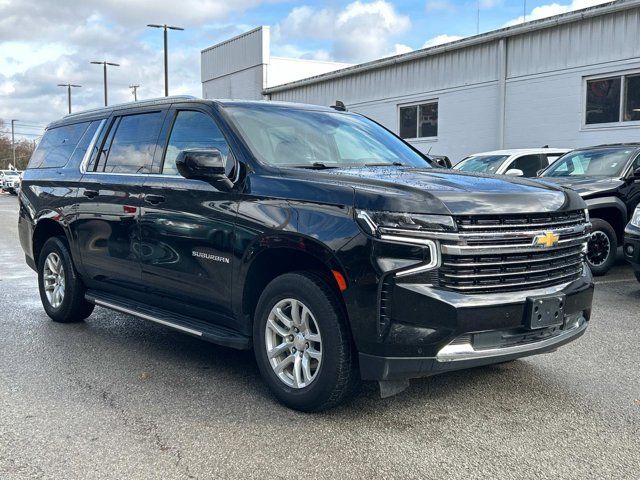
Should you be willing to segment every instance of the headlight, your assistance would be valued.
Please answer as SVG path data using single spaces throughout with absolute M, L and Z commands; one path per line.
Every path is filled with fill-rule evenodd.
M 420 237 L 427 237 L 429 232 L 454 232 L 457 230 L 455 222 L 452 217 L 444 215 L 419 214 L 395 212 L 373 211 L 357 210 L 356 215 L 357 221 L 366 232 L 375 236 L 392 235 L 405 235 Z
M 635 210 L 631 219 L 630 223 L 634 226 L 640 228 L 640 206 L 637 206 Z
M 409 259 L 408 251 L 397 252 L 393 255 L 384 255 L 376 258 L 382 271 L 396 270 L 395 276 L 400 277 L 424 272 L 439 267 L 441 259 L 438 243 L 429 236 L 436 232 L 456 232 L 456 225 L 453 217 L 442 215 L 414 214 L 395 212 L 372 211 L 356 210 L 356 219 L 364 231 L 390 244 L 413 246 L 420 246 L 423 253 L 420 259 L 413 257 Z

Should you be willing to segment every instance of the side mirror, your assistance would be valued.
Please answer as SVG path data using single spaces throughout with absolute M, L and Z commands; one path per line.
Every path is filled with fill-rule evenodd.
M 520 177 L 524 176 L 524 172 L 522 170 L 518 169 L 510 169 L 505 172 L 505 175 L 510 176 L 515 176 Z
M 228 191 L 232 188 L 233 184 L 228 178 L 225 173 L 225 161 L 221 153 L 218 149 L 213 148 L 211 149 L 189 149 L 181 151 L 176 158 L 176 167 L 178 171 L 184 178 L 202 180 L 213 184 L 220 189 Z

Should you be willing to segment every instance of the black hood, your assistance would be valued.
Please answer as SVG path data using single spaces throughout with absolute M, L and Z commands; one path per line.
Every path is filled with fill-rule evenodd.
M 571 177 L 542 177 L 539 181 L 562 186 L 573 189 L 584 198 L 614 192 L 621 186 L 624 185 L 624 181 L 619 178 L 588 176 L 575 176 Z
M 281 180 L 287 184 L 287 178 L 298 185 L 281 185 L 291 193 L 296 192 L 303 197 L 317 196 L 309 192 L 325 191 L 326 197 L 338 201 L 345 196 L 339 190 L 349 187 L 355 191 L 353 204 L 357 208 L 374 210 L 457 215 L 478 214 L 532 213 L 582 209 L 587 207 L 576 193 L 558 186 L 525 179 L 488 175 L 434 168 L 422 169 L 407 167 L 368 167 L 320 170 L 283 169 Z

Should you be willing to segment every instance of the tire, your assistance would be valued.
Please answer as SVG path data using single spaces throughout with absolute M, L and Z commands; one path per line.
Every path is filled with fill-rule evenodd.
M 305 271 L 281 275 L 267 285 L 258 302 L 253 329 L 254 353 L 262 377 L 278 400 L 290 408 L 306 412 L 317 412 L 337 406 L 352 394 L 359 381 L 355 348 L 352 343 L 345 316 L 336 295 L 319 276 Z M 296 323 L 292 323 L 289 330 L 275 313 L 277 306 L 288 320 L 295 319 L 293 302 L 298 302 L 299 319 L 304 320 L 298 331 L 294 330 Z M 281 354 L 271 359 L 267 355 L 268 344 L 277 346 L 289 345 Z M 279 375 L 273 364 L 281 362 L 285 359 L 294 358 L 293 363 L 289 362 Z M 270 317 L 277 328 L 268 327 Z M 295 370 L 299 358 L 298 374 L 296 381 Z M 310 314 L 304 314 L 305 306 Z M 293 336 L 293 342 L 287 340 Z M 304 369 L 305 361 L 308 369 Z
M 592 225 L 591 236 L 588 242 L 587 260 L 593 274 L 599 276 L 606 274 L 613 266 L 616 260 L 617 244 L 617 237 L 615 231 L 611 225 L 603 219 L 595 218 L 591 220 Z
M 41 301 L 48 316 L 55 322 L 66 323 L 79 322 L 87 318 L 93 311 L 94 305 L 85 300 L 85 288 L 75 269 L 65 239 L 61 237 L 52 237 L 46 241 L 39 255 L 38 270 L 38 281 Z M 56 295 L 56 286 L 62 295 Z
M 640 281 L 640 272 L 634 272 L 635 276 L 635 277 L 639 283 Z

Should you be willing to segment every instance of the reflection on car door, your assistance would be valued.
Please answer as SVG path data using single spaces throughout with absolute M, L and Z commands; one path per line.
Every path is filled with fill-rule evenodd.
M 231 316 L 231 283 L 233 262 L 233 238 L 238 194 L 221 191 L 205 181 L 186 179 L 178 175 L 175 160 L 180 151 L 190 148 L 217 148 L 228 161 L 231 176 L 235 163 L 226 140 L 207 109 L 198 110 L 191 106 L 187 109 L 173 108 L 169 115 L 172 124 L 158 170 L 163 174 L 147 176 L 145 187 L 145 195 L 141 212 L 141 254 L 143 283 L 147 286 L 148 291 L 165 299 L 164 307 L 202 319 L 234 326 Z
M 92 283 L 99 283 L 101 288 L 128 295 L 141 288 L 141 269 L 139 259 L 139 217 L 143 191 L 143 179 L 151 168 L 158 138 L 168 109 L 123 115 L 112 117 L 108 131 L 86 167 L 78 194 L 78 213 L 74 228 L 78 243 L 83 268 L 90 287 Z

